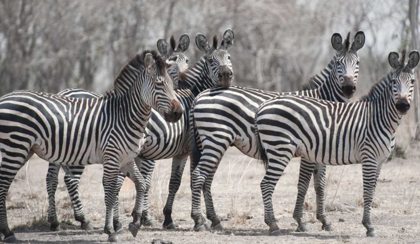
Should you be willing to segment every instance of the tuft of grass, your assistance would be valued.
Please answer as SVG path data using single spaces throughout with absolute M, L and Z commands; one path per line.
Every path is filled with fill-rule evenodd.
M 94 221 L 98 221 L 102 220 L 102 217 L 100 213 L 96 212 L 92 212 L 91 215 L 91 219 Z
M 20 230 L 39 229 L 48 229 L 50 225 L 45 217 L 37 218 L 35 217 L 31 220 L 33 221 L 29 221 L 25 224 L 19 225 L 14 228 L 14 230 Z
M 26 207 L 26 203 L 22 201 L 18 201 L 20 202 L 12 202 L 8 205 L 6 209 L 8 210 L 19 209 L 25 209 Z

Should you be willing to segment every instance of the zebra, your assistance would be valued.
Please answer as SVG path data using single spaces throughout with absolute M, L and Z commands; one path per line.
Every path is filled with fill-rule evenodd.
M 157 43 L 158 50 L 168 66 L 167 72 L 174 84 L 174 89 L 177 89 L 179 78 L 178 74 L 185 71 L 188 67 L 188 57 L 183 53 L 189 48 L 190 39 L 187 34 L 183 34 L 180 38 L 178 47 L 176 47 L 176 42 L 173 35 L 170 39 L 170 47 L 165 39 L 159 39 Z M 74 213 L 75 220 L 81 223 L 81 228 L 85 230 L 92 230 L 93 228 L 85 216 L 82 203 L 79 194 L 79 183 L 85 167 L 79 164 L 78 166 L 62 166 L 65 172 L 64 181 L 69 193 Z M 55 202 L 55 194 L 58 183 L 58 173 L 61 166 L 50 162 L 46 179 L 49 203 L 48 214 L 48 221 L 50 224 L 50 230 L 55 231 L 60 230 L 60 224 L 57 217 Z M 72 89 L 66 89 L 58 93 L 57 95 L 75 98 L 98 98 L 103 95 L 81 89 Z M 115 229 L 120 230 L 122 229 L 122 225 L 117 219 L 118 213 L 114 214 L 114 223 Z M 158 117 L 158 113 L 154 110 L 152 114 L 156 113 Z M 114 210 L 118 212 L 118 208 Z M 155 116 L 151 115 L 153 119 Z M 121 179 L 124 180 L 125 176 Z
M 224 33 L 221 45 L 218 48 L 218 40 L 216 35 L 213 39 L 213 44 L 210 48 L 206 37 L 201 34 L 197 34 L 195 41 L 198 49 L 206 53 L 194 66 L 176 76 L 179 78 L 178 89 L 175 94 L 184 108 L 185 113 L 183 118 L 177 124 L 169 124 L 165 122 L 160 114 L 152 110 L 152 115 L 145 132 L 145 144 L 136 160 L 137 167 L 139 168 L 145 179 L 146 185 L 146 190 L 144 200 L 142 223 L 146 225 L 151 225 L 153 221 L 148 211 L 148 193 L 151 183 L 151 178 L 155 163 L 155 160 L 173 158 L 171 176 L 169 187 L 169 192 L 165 206 L 163 211 L 165 216 L 163 228 L 168 229 L 175 229 L 176 227 L 171 215 L 174 199 L 181 182 L 182 175 L 191 147 L 190 129 L 188 120 L 189 116 L 189 109 L 195 97 L 201 92 L 212 87 L 229 87 L 234 78 L 232 65 L 228 49 L 234 44 L 234 33 L 231 29 L 227 29 Z M 78 207 L 78 212 L 85 218 L 80 199 L 79 194 L 74 194 L 74 198 L 71 198 L 73 205 Z M 121 226 L 118 217 L 118 205 L 116 205 L 114 211 L 114 226 Z M 79 179 L 83 171 L 83 165 L 72 172 Z M 119 178 L 119 187 L 122 185 L 125 175 L 121 174 Z M 158 48 L 162 54 L 166 52 L 160 46 L 158 40 Z M 77 187 L 79 180 L 73 181 L 73 188 Z M 72 97 L 71 92 L 66 95 Z M 81 91 L 76 90 L 77 94 Z M 52 197 L 55 193 L 51 193 Z
M 414 69 L 419 64 L 420 54 L 416 51 L 412 51 L 409 56 L 409 61 L 405 65 L 405 51 L 399 63 L 399 55 L 395 52 L 389 53 L 389 62 L 393 70 L 381 81 L 374 86 L 368 94 L 357 102 L 347 103 L 337 103 L 301 96 L 281 96 L 268 100 L 261 105 L 256 114 L 255 125 L 262 159 L 266 168 L 266 173 L 261 183 L 265 214 L 264 218 L 271 235 L 279 235 L 280 232 L 275 220 L 272 203 L 272 194 L 276 184 L 292 157 L 296 156 L 304 158 L 315 164 L 336 165 L 362 164 L 364 210 L 362 223 L 367 230 L 367 237 L 376 237 L 376 232 L 372 224 L 370 216 L 372 202 L 381 163 L 388 158 L 394 144 L 395 133 L 403 117 L 409 110 L 413 94 L 415 78 Z
M 233 145 L 246 155 L 255 158 L 259 157 L 256 138 L 254 132 L 254 117 L 259 105 L 269 99 L 279 95 L 279 93 L 239 87 L 232 87 L 228 89 L 211 89 L 199 95 L 191 109 L 190 122 L 193 129 L 195 146 L 192 153 L 191 174 L 192 200 L 192 209 L 191 216 L 195 222 L 194 231 L 205 231 L 205 220 L 201 214 L 201 189 L 203 189 L 206 207 L 207 218 L 212 222 L 211 228 L 218 230 L 222 229 L 220 221 L 216 214 L 211 195 L 211 184 L 219 163 L 228 147 Z M 364 32 L 360 31 L 354 36 L 354 40 L 350 45 L 350 32 L 344 42 L 340 34 L 336 33 L 331 36 L 332 47 L 337 51 L 326 68 L 318 75 L 314 76 L 302 91 L 290 93 L 296 95 L 303 95 L 332 101 L 347 102 L 352 96 L 356 88 L 359 66 L 359 58 L 357 52 L 363 47 L 365 40 Z
M 27 91 L 17 91 L 7 94 L 0 98 L 0 148 L 2 159 L 0 166 L 0 231 L 5 237 L 5 241 L 12 242 L 16 240 L 14 233 L 8 227 L 6 207 L 6 194 L 17 172 L 35 152 L 41 158 L 54 163 L 64 165 L 86 165 L 96 163 L 102 163 L 104 167 L 103 184 L 105 193 L 106 215 L 104 231 L 108 236 L 108 241 L 118 241 L 118 234 L 111 232 L 113 228 L 113 208 L 117 192 L 118 174 L 120 170 L 128 174 L 135 183 L 137 193 L 135 206 L 133 212 L 133 222 L 128 226 L 134 237 L 140 225 L 140 221 L 145 184 L 142 176 L 133 160 L 137 155 L 144 143 L 144 129 L 151 115 L 152 107 L 164 115 L 165 119 L 172 122 L 178 121 L 183 113 L 183 109 L 175 95 L 172 82 L 166 72 L 166 65 L 156 51 L 147 50 L 136 56 L 126 64 L 114 81 L 114 88 L 101 98 L 70 98 L 48 93 Z

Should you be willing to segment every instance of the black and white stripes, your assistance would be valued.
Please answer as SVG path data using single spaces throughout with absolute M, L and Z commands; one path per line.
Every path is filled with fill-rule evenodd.
M 144 192 L 144 181 L 133 160 L 138 153 L 141 146 L 145 127 L 150 116 L 152 107 L 164 114 L 167 119 L 174 122 L 180 119 L 183 112 L 182 108 L 174 94 L 172 82 L 167 75 L 165 62 L 153 51 L 146 51 L 131 60 L 122 70 L 115 80 L 113 89 L 104 96 L 97 98 L 69 98 L 53 94 L 25 91 L 19 91 L 8 94 L 0 98 L 0 150 L 3 158 L 0 167 L 0 230 L 5 236 L 8 242 L 16 239 L 8 227 L 5 202 L 6 194 L 17 172 L 26 162 L 33 153 L 52 163 L 64 165 L 84 165 L 96 163 L 104 164 L 104 183 L 106 210 L 105 231 L 109 235 L 113 229 L 113 208 L 116 196 L 117 177 L 121 168 L 129 172 L 136 185 L 137 194 L 132 225 L 136 228 L 140 227 L 141 203 Z
M 268 100 L 261 105 L 256 114 L 255 124 L 262 157 L 266 166 L 266 173 L 261 183 L 265 212 L 265 222 L 270 228 L 270 234 L 275 235 L 280 233 L 275 220 L 272 203 L 272 195 L 277 182 L 292 157 L 299 156 L 315 164 L 332 165 L 362 164 L 363 182 L 364 213 L 362 223 L 366 227 L 368 236 L 375 236 L 376 233 L 372 225 L 370 217 L 371 206 L 381 163 L 387 158 L 391 151 L 396 130 L 403 116 L 410 108 L 415 80 L 413 70 L 418 65 L 420 55 L 416 50 L 409 54 L 409 63 L 405 65 L 403 53 L 402 61 L 398 62 L 398 53 L 389 54 L 389 61 L 394 70 L 388 75 L 386 79 L 378 83 L 367 96 L 363 97 L 360 101 L 346 104 L 342 103 L 337 103 L 300 96 L 281 96 Z

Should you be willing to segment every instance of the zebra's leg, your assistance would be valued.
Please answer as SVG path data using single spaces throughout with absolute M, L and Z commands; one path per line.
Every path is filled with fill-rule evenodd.
M 145 183 L 143 176 L 140 172 L 134 160 L 131 161 L 120 170 L 124 173 L 134 182 L 136 190 L 136 199 L 134 208 L 132 213 L 133 221 L 133 222 L 129 224 L 129 230 L 135 238 L 141 226 L 142 206 L 143 206 L 144 194 L 146 188 Z
M 6 200 L 6 196 L 12 182 L 20 168 L 25 164 L 27 160 L 31 157 L 33 153 L 30 153 L 26 150 L 22 150 L 22 144 L 16 145 L 16 146 L 10 144 L 7 145 L 14 149 L 12 153 L 3 149 L 1 154 L 2 156 L 2 160 L 0 164 L 0 231 L 4 236 L 4 242 L 15 242 L 16 238 L 13 232 L 10 230 L 7 219 Z
M 114 230 L 115 232 L 119 232 L 122 231 L 122 225 L 120 221 L 119 220 L 119 193 L 124 181 L 125 177 L 126 177 L 124 173 L 120 173 L 118 176 L 118 182 L 116 187 L 117 189 L 116 199 L 113 210 L 113 224 Z
M 173 204 L 174 202 L 175 196 L 180 186 L 182 178 L 182 176 L 188 156 L 189 155 L 183 155 L 181 156 L 177 156 L 173 158 L 172 165 L 171 177 L 169 185 L 169 192 L 165 207 L 164 206 L 163 212 L 165 216 L 165 219 L 163 224 L 163 228 L 166 229 L 176 229 L 176 225 L 175 225 L 171 216 Z
M 280 142 L 270 142 L 270 145 L 280 145 L 277 147 L 270 146 L 266 147 L 265 152 L 267 156 L 267 160 L 268 164 L 267 166 L 266 173 L 260 185 L 262 193 L 264 205 L 264 216 L 265 222 L 269 227 L 269 231 L 270 235 L 275 236 L 280 235 L 280 230 L 276 222 L 272 202 L 272 195 L 274 191 L 276 185 L 278 181 L 282 175 L 286 167 L 294 155 L 296 150 L 296 146 L 292 143 L 285 144 L 283 140 Z
M 214 170 L 215 171 L 210 172 L 209 175 L 206 180 L 203 187 L 203 193 L 205 201 L 206 209 L 206 216 L 212 223 L 210 228 L 214 230 L 219 231 L 223 230 L 223 225 L 222 227 L 221 222 L 217 216 L 212 197 L 211 188 L 214 177 L 215 174 L 218 167 L 218 164 Z
M 297 198 L 293 215 L 293 217 L 297 222 L 298 224 L 297 231 L 301 232 L 305 232 L 309 230 L 308 229 L 307 224 L 302 221 L 303 214 L 303 210 L 304 202 L 308 187 L 314 170 L 315 164 L 306 160 L 302 158 L 301 161 L 299 176 L 298 187 L 298 191 Z
M 205 140 L 202 140 L 202 147 L 203 149 L 199 161 L 196 166 L 191 175 L 192 203 L 192 209 L 191 216 L 195 223 L 194 230 L 199 231 L 206 231 L 205 220 L 201 213 L 201 191 L 206 181 L 208 176 L 215 172 L 220 161 L 228 147 L 232 144 L 234 138 L 223 138 L 226 140 L 220 140 L 214 141 L 211 137 L 206 137 Z M 213 223 L 213 219 L 216 227 L 218 225 L 217 220 L 214 209 L 210 214 Z M 214 208 L 212 202 L 211 202 L 209 207 Z
M 144 179 L 145 179 L 146 189 L 144 194 L 143 207 L 142 219 L 141 220 L 142 225 L 147 226 L 156 226 L 153 216 L 149 213 L 148 202 L 149 204 L 148 195 L 151 185 L 151 181 L 153 172 L 155 165 L 155 161 L 153 160 L 147 160 L 137 157 L 135 160 L 137 166 L 142 174 Z
M 47 172 L 46 180 L 48 197 L 49 201 L 48 214 L 48 221 L 50 224 L 50 230 L 52 231 L 56 231 L 60 229 L 60 224 L 57 217 L 56 207 L 55 200 L 55 195 L 58 183 L 58 175 L 60 167 L 61 166 L 51 163 L 49 163 L 48 174 Z
M 314 174 L 314 186 L 316 194 L 317 210 L 317 218 L 322 224 L 322 230 L 331 231 L 332 231 L 332 226 L 331 222 L 327 219 L 327 217 L 325 213 L 325 206 L 326 174 L 326 165 L 316 164 L 315 167 L 313 174 Z
M 83 207 L 79 193 L 79 183 L 85 167 L 83 166 L 62 166 L 65 172 L 64 181 L 68 190 L 70 197 L 74 213 L 75 220 L 81 223 L 81 228 L 88 231 L 93 229 L 89 221 L 86 219 Z
M 367 230 L 367 237 L 376 237 L 376 232 L 373 227 L 370 216 L 371 208 L 377 179 L 378 175 L 377 162 L 373 160 L 363 160 L 362 163 L 363 185 L 364 190 L 363 194 L 364 202 L 364 208 L 362 224 L 364 225 Z
M 113 229 L 113 217 L 116 198 L 118 191 L 117 187 L 118 183 L 118 178 L 119 170 L 120 166 L 117 160 L 108 159 L 104 161 L 103 170 L 103 184 L 105 195 L 106 214 L 105 221 L 104 231 L 108 236 L 108 242 L 119 242 L 119 237 L 117 233 L 112 233 Z M 107 154 L 105 158 L 109 157 Z

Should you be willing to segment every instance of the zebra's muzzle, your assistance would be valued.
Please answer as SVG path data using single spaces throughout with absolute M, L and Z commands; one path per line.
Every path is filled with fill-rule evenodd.
M 233 78 L 233 73 L 229 68 L 228 66 L 221 66 L 219 72 L 219 76 L 218 76 L 220 83 L 221 81 L 221 86 L 224 88 L 229 88 L 231 85 Z
M 167 122 L 171 122 L 174 123 L 178 121 L 182 116 L 184 111 L 182 106 L 181 105 L 178 100 L 174 99 L 171 102 L 171 109 L 170 111 L 165 113 L 164 116 L 164 117 Z
M 396 108 L 398 112 L 402 115 L 405 115 L 408 111 L 410 109 L 410 105 L 406 99 L 399 99 L 396 104 Z
M 342 85 L 342 90 L 345 97 L 348 98 L 352 98 L 353 95 L 356 90 L 356 86 L 354 85 L 344 85 L 343 87 Z

